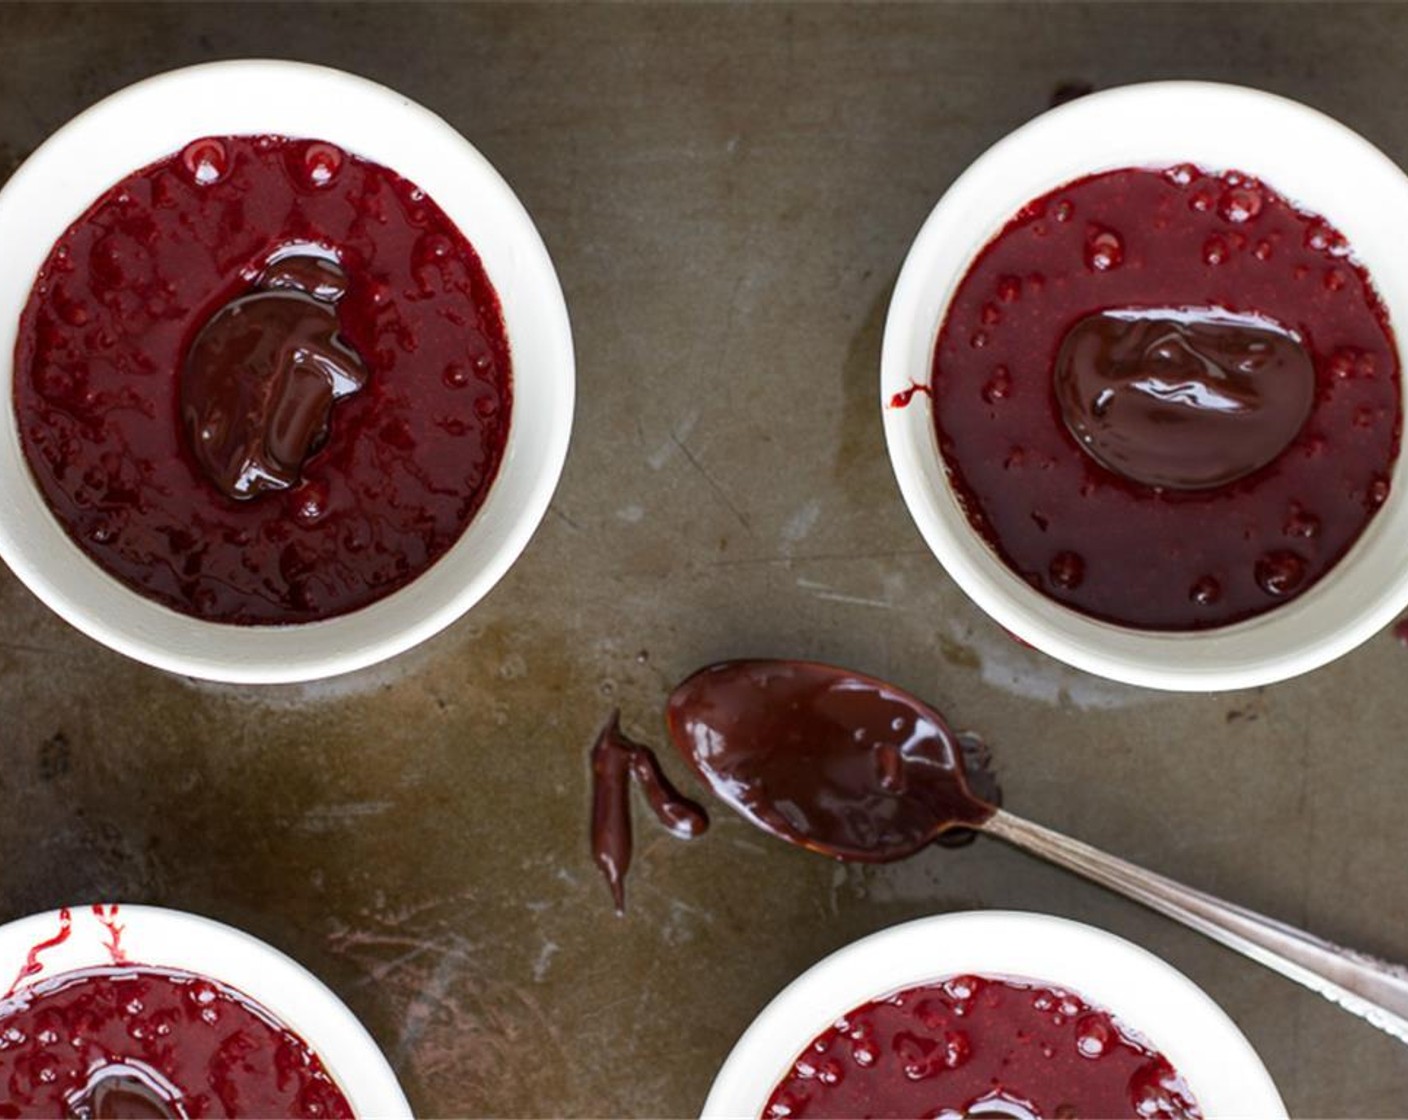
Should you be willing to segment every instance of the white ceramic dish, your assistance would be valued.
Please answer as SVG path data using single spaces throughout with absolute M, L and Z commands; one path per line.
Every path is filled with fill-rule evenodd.
M 1150 1041 L 1186 1079 L 1208 1120 L 1237 1117 L 1275 1120 L 1288 1115 L 1278 1093 L 1255 1051 L 1225 1013 L 1198 987 L 1166 963 L 1126 941 L 1098 929 L 1051 916 L 1023 912 L 975 911 L 924 918 L 881 931 L 844 947 L 803 973 L 767 1005 L 739 1040 L 718 1074 L 702 1111 L 705 1118 L 758 1118 L 774 1088 L 809 1041 L 852 1008 L 901 988 L 964 973 L 1002 975 L 1042 980 L 1100 1004 Z
M 359 1117 L 392 1120 L 413 1116 L 389 1063 L 359 1021 L 321 981 L 283 953 L 239 930 L 189 913 L 150 907 L 121 905 L 71 908 L 72 925 L 67 939 L 37 955 L 41 971 L 25 978 L 19 988 L 74 970 L 112 965 L 111 930 L 97 910 L 121 926 L 120 947 L 131 963 L 191 971 L 231 985 L 273 1013 L 315 1050 Z M 22 972 L 32 948 L 56 936 L 61 927 L 61 912 L 54 910 L 0 925 L 0 994 Z
M 0 556 L 40 599 L 77 628 L 123 654 L 176 673 L 228 682 L 265 683 L 307 680 L 346 672 L 389 658 L 440 631 L 486 594 L 516 560 L 549 506 L 568 448 L 574 401 L 575 373 L 570 327 L 560 286 L 544 245 L 524 208 L 492 166 L 443 120 L 390 89 L 335 70 L 284 61 L 237 61 L 206 64 L 154 77 L 116 93 L 66 124 L 29 158 L 0 193 L 0 240 L 6 259 L 0 274 L 0 523 Z M 500 296 L 513 360 L 513 407 L 505 456 L 484 503 L 460 540 L 427 572 L 394 595 L 345 616 L 301 625 L 244 627 L 204 623 L 139 596 L 106 574 L 73 545 L 40 496 L 23 458 L 11 403 L 12 364 L 19 317 L 39 268 L 61 233 L 118 180 L 203 135 L 275 134 L 324 139 L 394 170 L 421 186 L 469 238 Z
M 934 347 L 949 301 L 974 257 L 1024 204 L 1086 174 L 1126 167 L 1166 167 L 1187 161 L 1211 170 L 1235 169 L 1253 174 L 1303 208 L 1324 216 L 1348 238 L 1355 256 L 1368 270 L 1398 333 L 1401 356 L 1408 310 L 1408 176 L 1360 136 L 1313 109 L 1260 91 L 1208 83 L 1172 82 L 1132 86 L 1093 94 L 1042 115 L 997 143 L 963 174 L 937 204 L 910 249 L 891 301 L 883 343 L 881 397 L 888 449 L 904 499 L 926 542 L 958 585 L 999 624 L 1038 649 L 1080 669 L 1132 684 L 1182 691 L 1212 691 L 1264 685 L 1317 668 L 1361 644 L 1408 607 L 1408 566 L 1401 561 L 1408 534 L 1408 459 L 1399 455 L 1388 501 L 1350 552 L 1309 592 L 1257 618 L 1212 631 L 1172 633 L 1144 631 L 1100 622 L 1054 603 L 1013 573 L 971 528 L 948 482 L 925 396 L 917 395 L 908 407 L 893 406 L 891 399 L 914 383 L 928 384 Z

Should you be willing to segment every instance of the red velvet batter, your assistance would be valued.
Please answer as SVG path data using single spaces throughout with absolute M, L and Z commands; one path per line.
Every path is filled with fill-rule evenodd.
M 1216 176 L 1185 166 L 1166 171 L 1118 170 L 1073 182 L 1028 205 L 977 257 L 952 300 L 937 343 L 931 384 L 938 437 L 953 482 L 972 523 L 1011 568 L 1048 596 L 1083 613 L 1140 629 L 1181 630 L 1220 626 L 1261 613 L 1304 592 L 1326 573 L 1356 540 L 1387 496 L 1401 428 L 1399 362 L 1394 337 L 1367 275 L 1350 259 L 1344 238 L 1320 218 L 1298 211 L 1269 187 L 1237 172 Z M 1205 491 L 1162 490 L 1125 479 L 1085 452 L 1064 424 L 1053 388 L 1053 369 L 1064 338 L 1076 324 L 1096 311 L 1132 308 L 1211 308 L 1268 319 L 1296 333 L 1314 360 L 1316 396 L 1308 418 L 1280 456 L 1246 477 Z
M 1189 1089 L 1164 1056 L 1129 1034 L 1109 1013 L 1065 992 L 1026 981 L 960 975 L 934 984 L 909 988 L 852 1010 L 811 1042 L 774 1090 L 762 1115 L 769 1120 L 787 1117 L 919 1117 L 959 1120 L 966 1116 L 1026 1118 L 1098 1117 L 1107 1120 L 1195 1120 L 1202 1115 Z
M 56 1118 L 74 1114 L 72 1107 L 96 1069 L 136 1067 L 154 1073 L 180 1093 L 164 1102 L 166 1114 L 193 1117 L 257 1117 L 340 1118 L 353 1116 L 350 1105 L 309 1046 L 241 992 L 193 974 L 141 966 L 102 968 L 64 974 L 34 984 L 0 1004 L 0 1117 Z
M 58 241 L 40 273 L 19 326 L 14 397 L 24 450 L 44 497 L 73 540 L 102 567 L 138 592 L 183 612 L 214 621 L 269 624 L 306 621 L 345 613 L 384 597 L 424 571 L 459 538 L 484 498 L 504 451 L 511 400 L 509 351 L 496 294 L 470 244 L 431 199 L 392 171 L 320 142 L 267 137 L 207 138 L 130 176 L 102 196 Z M 328 441 L 304 465 L 299 485 L 241 502 L 227 497 L 197 467 L 180 426 L 177 381 L 191 341 L 217 310 L 250 291 L 271 256 L 298 244 L 333 253 L 348 276 L 348 291 L 337 305 L 342 334 L 368 368 L 367 386 L 332 409 Z

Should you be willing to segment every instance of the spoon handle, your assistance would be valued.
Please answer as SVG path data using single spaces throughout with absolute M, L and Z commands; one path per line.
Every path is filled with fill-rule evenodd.
M 1335 944 L 1147 870 L 1047 828 L 1000 810 L 979 827 L 985 832 L 1135 900 L 1206 935 L 1301 984 L 1408 1044 L 1408 969 Z

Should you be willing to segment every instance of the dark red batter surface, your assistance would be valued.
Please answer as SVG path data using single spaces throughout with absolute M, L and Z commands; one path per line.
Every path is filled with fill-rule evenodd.
M 1271 609 L 1313 586 L 1349 548 L 1387 497 L 1402 422 L 1395 339 L 1367 275 L 1350 259 L 1344 238 L 1320 218 L 1299 211 L 1265 185 L 1235 172 L 1217 176 L 1184 166 L 1165 171 L 1121 170 L 1076 181 L 1028 205 L 977 257 L 952 300 L 935 349 L 932 391 L 939 440 L 953 483 L 971 521 L 1009 566 L 1046 595 L 1085 614 L 1141 629 L 1184 630 L 1224 625 Z M 1134 308 L 1208 308 L 1264 318 L 1298 335 L 1314 362 L 1315 392 L 1310 414 L 1283 453 L 1253 473 L 1216 488 L 1184 491 L 1151 487 L 1120 476 L 1082 449 L 1062 419 L 1052 378 L 1067 333 L 1095 311 Z
M 1165 1057 L 1131 1035 L 1115 1018 L 1069 993 L 1028 981 L 960 975 L 934 984 L 910 988 L 854 1009 L 813 1040 L 773 1091 L 763 1117 L 891 1117 L 956 1119 L 981 1116 L 1019 1118 L 1102 1118 L 1106 1120 L 1193 1120 L 1202 1116 L 1190 1090 Z
M 88 1112 L 95 1084 L 99 1106 L 106 1095 L 109 1115 L 338 1118 L 354 1116 L 350 1105 L 308 1045 L 240 992 L 205 977 L 143 966 L 89 969 L 39 981 L 0 1004 L 0 1117 L 52 1118 L 103 1113 L 101 1107 Z M 147 1112 L 131 1107 L 139 1102 L 151 1104 Z
M 403 586 L 439 558 L 465 530 L 495 476 L 506 439 L 511 400 L 509 353 L 498 298 L 470 244 L 431 199 L 394 172 L 317 141 L 238 136 L 201 140 L 115 185 L 62 236 L 41 270 L 19 326 L 14 397 L 25 454 L 48 504 L 79 547 L 130 588 L 180 611 L 213 621 L 253 624 L 301 622 L 353 611 Z M 367 366 L 367 384 L 333 406 L 326 443 L 304 463 L 297 485 L 238 502 L 220 491 L 197 465 L 182 431 L 177 384 L 191 341 L 218 310 L 250 292 L 271 258 L 301 245 L 338 258 L 348 286 L 337 307 L 342 336 Z

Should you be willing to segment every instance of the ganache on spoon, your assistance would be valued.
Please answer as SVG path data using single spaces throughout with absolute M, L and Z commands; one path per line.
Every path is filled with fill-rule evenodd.
M 742 660 L 717 664 L 695 673 L 673 691 L 667 709 L 668 727 L 679 750 L 713 791 L 740 814 L 768 832 L 806 848 L 841 859 L 875 862 L 904 858 L 930 843 L 944 831 L 981 826 L 997 809 L 996 788 L 983 783 L 981 797 L 966 771 L 961 742 L 937 711 L 899 689 L 873 678 L 820 664 L 797 661 Z
M 898 688 L 854 672 L 809 662 L 746 660 L 711 665 L 683 681 L 670 697 L 666 718 L 679 751 L 717 795 L 753 824 L 796 845 L 841 859 L 877 862 L 903 858 L 946 833 L 976 828 L 1135 900 L 1268 966 L 1408 1044 L 1408 969 L 1340 946 L 1142 868 L 998 808 L 996 796 L 981 797 L 973 790 L 981 771 L 966 772 L 962 745 L 937 711 Z

